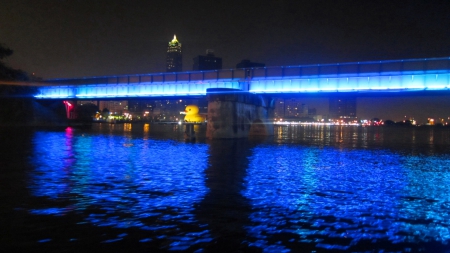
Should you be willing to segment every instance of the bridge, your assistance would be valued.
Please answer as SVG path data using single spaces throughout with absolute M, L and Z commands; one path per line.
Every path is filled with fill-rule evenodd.
M 183 96 L 204 96 L 209 88 L 230 88 L 255 94 L 330 93 L 342 92 L 350 93 L 385 92 L 433 91 L 448 90 L 450 86 L 450 57 L 440 58 L 417 59 L 327 64 L 321 64 L 294 66 L 241 69 L 229 69 L 210 71 L 199 71 L 132 75 L 110 76 L 48 80 L 39 85 L 37 99 L 97 99 L 120 98 L 133 98 Z
M 76 104 L 71 100 L 94 99 L 99 100 L 120 99 L 206 96 L 208 101 L 207 130 L 207 138 L 242 138 L 251 135 L 273 135 L 273 96 L 285 94 L 310 94 L 314 93 L 335 94 L 352 94 L 356 96 L 360 94 L 376 93 L 415 94 L 413 92 L 448 91 L 450 86 L 450 57 L 438 58 L 364 62 L 257 68 L 183 72 L 112 76 L 48 80 L 39 83 L 23 84 L 37 86 L 36 100 L 47 101 L 64 100 L 68 120 L 78 120 L 75 111 Z

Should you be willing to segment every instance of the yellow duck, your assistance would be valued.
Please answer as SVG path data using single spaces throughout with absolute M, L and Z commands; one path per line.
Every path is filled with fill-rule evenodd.
M 205 121 L 205 117 L 204 116 L 199 114 L 199 110 L 198 106 L 194 105 L 187 105 L 185 109 L 186 117 L 185 115 L 184 121 L 187 122 L 203 122 Z

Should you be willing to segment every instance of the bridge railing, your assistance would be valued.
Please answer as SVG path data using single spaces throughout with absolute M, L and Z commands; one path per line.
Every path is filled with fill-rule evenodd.
M 306 78 L 352 76 L 377 76 L 402 75 L 419 74 L 446 73 L 450 72 L 450 57 L 445 58 L 418 59 L 402 60 L 380 61 L 348 63 L 328 64 L 303 65 L 299 66 L 270 67 L 250 69 L 249 75 L 254 79 L 265 79 L 269 78 L 273 79 L 278 78 L 291 78 L 293 77 Z
M 98 85 L 151 84 L 177 83 L 188 82 L 198 82 L 235 81 L 266 79 L 268 78 L 275 79 L 291 78 L 295 77 L 302 78 L 332 77 L 349 76 L 383 76 L 404 74 L 406 75 L 411 74 L 448 73 L 450 70 L 450 57 L 443 58 L 416 59 L 402 60 L 378 61 L 345 63 L 329 64 L 322 64 L 276 67 L 271 67 L 240 69 L 228 69 L 208 71 L 196 71 L 165 73 L 159 73 L 132 75 L 110 76 L 66 79 L 55 79 L 46 81 L 48 86 L 81 85 Z
M 46 82 L 50 86 L 54 85 L 58 86 L 71 85 L 100 85 L 111 84 L 115 85 L 120 84 L 157 84 L 179 82 L 216 82 L 217 80 L 224 81 L 233 81 L 240 80 L 246 77 L 246 69 L 225 69 L 223 70 L 204 71 L 186 72 L 158 73 L 152 74 L 127 75 L 119 76 L 92 77 L 67 79 L 57 79 L 47 80 Z
M 294 66 L 239 69 L 232 69 L 209 71 L 184 72 L 135 75 L 98 77 L 75 79 L 58 79 L 49 81 L 52 85 L 40 87 L 37 98 L 92 98 L 125 97 L 179 96 L 205 95 L 208 88 L 225 88 L 238 89 L 258 93 L 314 92 L 353 91 L 408 90 L 445 90 L 450 89 L 450 58 L 425 59 L 367 62 Z

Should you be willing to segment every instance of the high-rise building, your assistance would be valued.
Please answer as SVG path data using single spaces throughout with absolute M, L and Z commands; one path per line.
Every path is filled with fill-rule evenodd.
M 178 72 L 182 71 L 182 57 L 181 44 L 177 39 L 175 34 L 173 40 L 168 43 L 167 53 L 166 64 L 166 71 L 169 72 Z
M 301 102 L 300 99 L 285 99 L 285 112 L 284 110 L 285 116 L 283 117 L 297 118 L 308 117 L 309 115 L 309 109 L 307 104 Z
M 99 110 L 108 109 L 110 113 L 110 114 L 117 115 L 121 115 L 124 113 L 128 112 L 128 101 L 126 100 L 115 100 L 111 101 L 99 101 Z
M 296 118 L 294 117 L 299 117 L 301 112 L 302 112 L 302 104 L 300 100 L 296 99 L 286 99 L 285 102 L 285 117 Z
M 208 49 L 206 52 L 206 56 L 204 56 L 200 55 L 194 58 L 193 70 L 217 70 L 222 69 L 222 58 L 216 57 L 215 58 L 213 50 Z
M 301 100 L 296 98 L 283 99 L 281 98 L 275 98 L 274 115 L 275 119 L 281 119 L 289 121 L 311 121 L 318 116 L 315 108 L 311 108 L 306 104 L 301 102 Z
M 285 116 L 285 104 L 284 99 L 278 98 L 276 99 L 275 100 L 274 117 L 277 118 L 284 118 Z
M 330 97 L 329 100 L 329 114 L 331 119 L 346 118 L 352 118 L 356 117 L 356 98 L 354 97 Z

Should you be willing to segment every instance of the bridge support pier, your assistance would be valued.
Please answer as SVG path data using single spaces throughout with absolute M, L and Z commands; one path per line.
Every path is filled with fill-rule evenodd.
M 207 90 L 208 111 L 207 118 L 207 128 L 206 137 L 210 139 L 239 138 L 246 138 L 250 136 L 266 136 L 273 135 L 273 109 L 268 99 L 260 95 L 253 94 L 239 90 L 222 88 L 213 88 Z
M 195 132 L 194 127 L 195 125 L 191 123 L 186 123 L 185 126 L 185 131 L 184 136 L 186 140 L 194 140 L 196 136 L 195 137 Z

